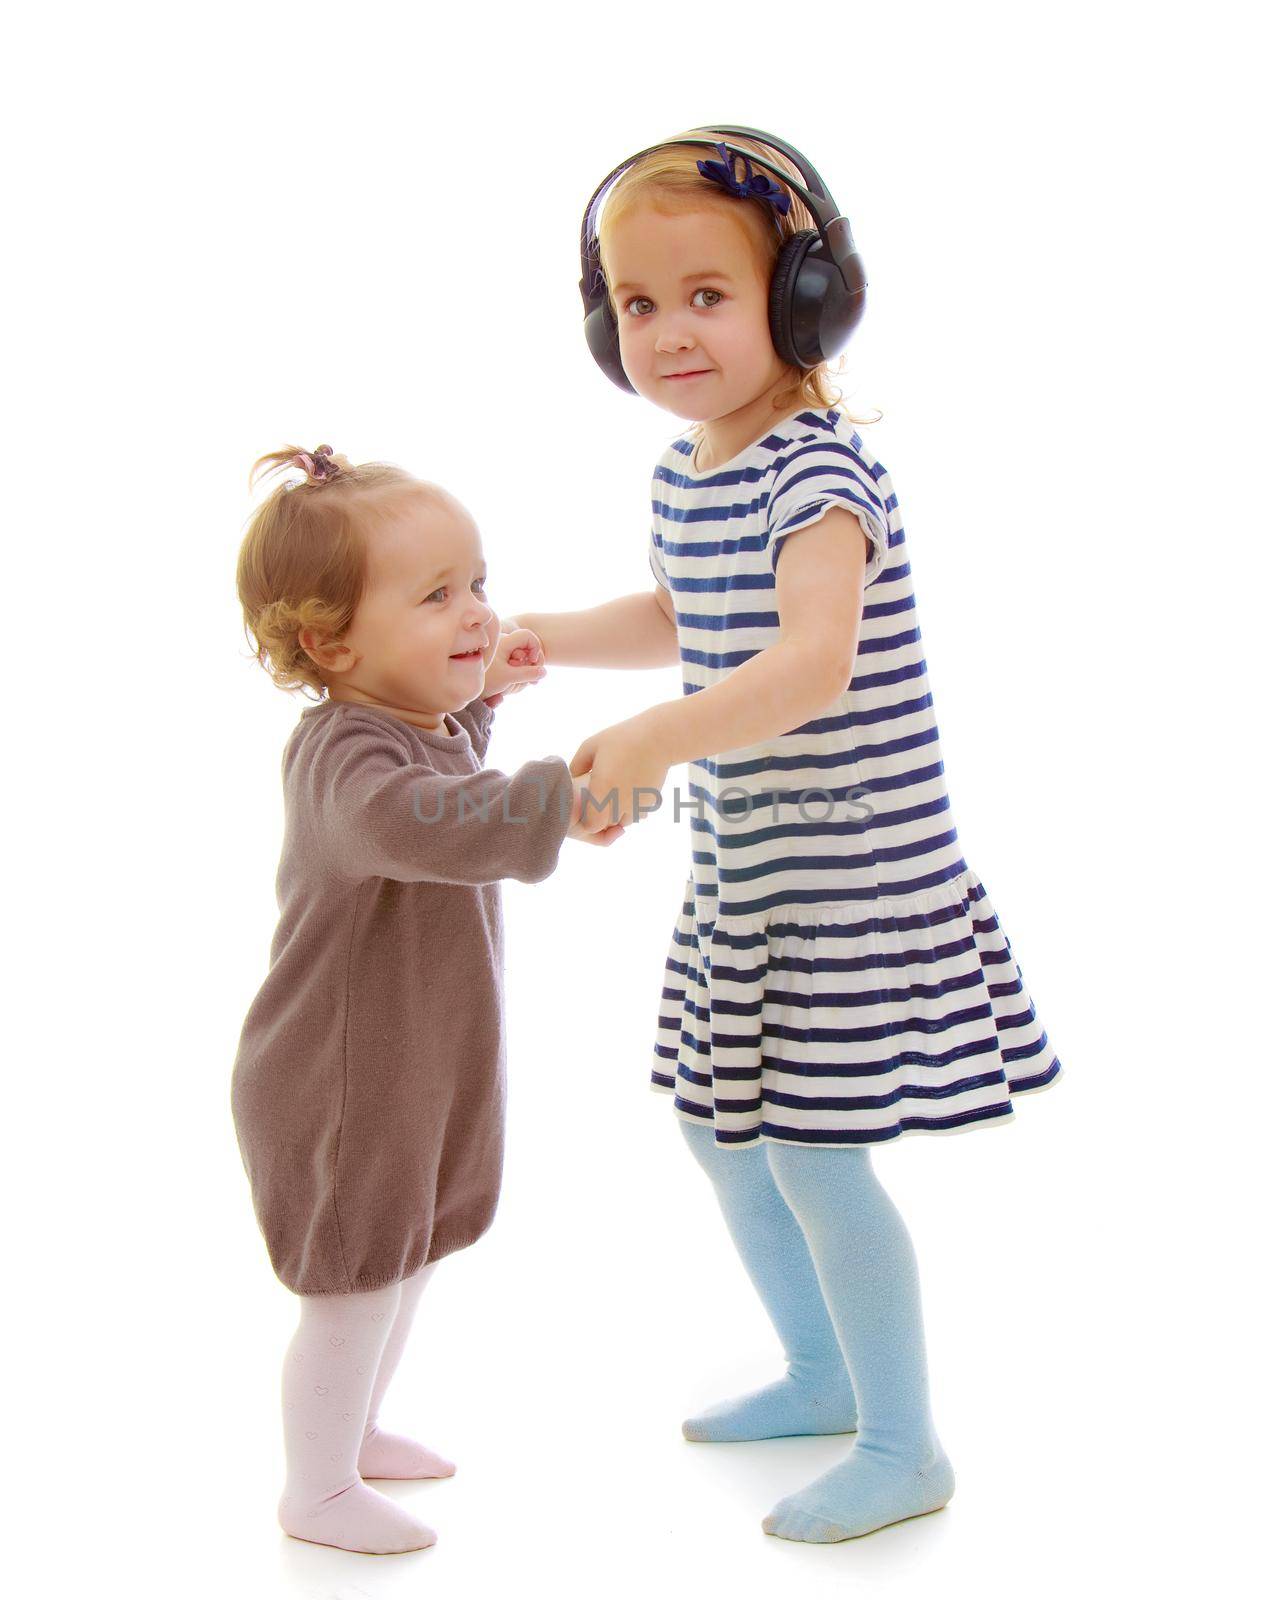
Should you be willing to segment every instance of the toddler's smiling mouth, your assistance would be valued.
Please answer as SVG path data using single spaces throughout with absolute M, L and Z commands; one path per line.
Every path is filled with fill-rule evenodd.
M 483 655 L 483 647 L 477 647 L 470 651 L 452 655 L 448 659 L 461 660 L 481 659 Z

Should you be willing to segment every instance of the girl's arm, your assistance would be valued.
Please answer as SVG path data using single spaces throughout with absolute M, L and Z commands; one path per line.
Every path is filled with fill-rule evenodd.
M 823 711 L 849 685 L 857 652 L 867 560 L 866 538 L 860 520 L 844 508 L 831 508 L 817 521 L 785 534 L 779 547 L 776 575 L 779 639 L 737 667 L 715 685 L 654 706 L 585 740 L 570 762 L 571 775 L 589 777 L 592 816 L 625 826 L 654 808 L 641 802 L 641 795 L 659 795 L 671 766 L 766 741 L 801 726 Z M 799 553 L 788 553 L 799 539 Z
M 574 666 L 629 669 L 656 667 L 676 663 L 680 658 L 668 591 L 657 585 L 654 593 L 646 591 L 625 596 L 586 610 L 554 613 L 523 613 L 504 620 L 504 626 L 529 628 L 541 641 L 544 660 L 548 666 Z
M 787 535 L 779 547 L 775 590 L 779 621 L 779 640 L 733 670 L 717 684 L 648 709 L 638 717 L 662 758 L 672 765 L 766 741 L 798 727 L 829 705 L 850 683 L 858 645 L 868 544 L 860 520 L 849 510 L 833 507 L 820 520 Z M 791 549 L 800 540 L 800 555 Z

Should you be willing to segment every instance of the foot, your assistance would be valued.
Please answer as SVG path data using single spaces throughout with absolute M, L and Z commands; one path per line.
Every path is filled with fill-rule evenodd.
M 857 1443 L 843 1461 L 800 1491 L 782 1500 L 763 1521 L 764 1532 L 796 1541 L 826 1543 L 858 1537 L 895 1522 L 942 1508 L 954 1494 L 954 1474 L 946 1454 L 938 1453 L 926 1466 L 909 1467 Z
M 428 1547 L 436 1542 L 437 1533 L 386 1497 L 359 1480 L 314 1502 L 284 1493 L 278 1505 L 279 1526 L 288 1534 L 300 1539 L 360 1553 L 401 1553 Z
M 456 1470 L 455 1464 L 408 1437 L 384 1432 L 374 1424 L 367 1430 L 359 1452 L 357 1467 L 360 1476 L 365 1479 L 436 1479 L 452 1476 Z
M 682 1423 L 684 1438 L 699 1442 L 737 1442 L 797 1435 L 814 1435 L 852 1432 L 858 1426 L 853 1392 L 844 1370 L 818 1384 L 805 1384 L 788 1377 L 749 1394 L 719 1404 Z

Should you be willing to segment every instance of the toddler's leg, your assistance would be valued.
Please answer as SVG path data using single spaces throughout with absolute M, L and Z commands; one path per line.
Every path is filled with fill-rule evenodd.
M 766 1146 L 769 1166 L 804 1232 L 854 1385 L 859 1415 L 859 1435 L 847 1458 L 799 1492 L 782 1500 L 764 1521 L 764 1531 L 807 1542 L 831 1542 L 865 1534 L 895 1521 L 941 1508 L 954 1492 L 954 1473 L 935 1432 L 931 1414 L 921 1302 L 915 1253 L 904 1221 L 872 1170 L 869 1150 L 864 1147 L 809 1147 L 771 1142 Z
M 437 1264 L 433 1261 L 402 1282 L 399 1307 L 384 1349 L 374 1383 L 357 1464 L 360 1475 L 366 1479 L 386 1478 L 403 1479 L 439 1478 L 453 1475 L 454 1464 L 410 1438 L 383 1430 L 377 1425 L 381 1404 L 397 1368 L 408 1338 L 421 1295 Z
M 282 1384 L 287 1477 L 277 1515 L 283 1531 L 297 1538 L 363 1553 L 394 1553 L 423 1548 L 435 1542 L 435 1532 L 359 1479 L 357 1458 L 378 1364 L 399 1304 L 401 1284 L 363 1293 L 300 1296 L 300 1323 L 286 1354 Z
M 712 1128 L 678 1118 L 685 1139 L 713 1186 L 735 1247 L 782 1343 L 787 1361 L 786 1377 L 762 1389 L 718 1405 L 683 1423 L 684 1436 L 691 1440 L 721 1442 L 852 1431 L 858 1422 L 847 1368 L 830 1319 L 804 1234 L 772 1176 L 763 1145 L 737 1150 L 717 1146 Z

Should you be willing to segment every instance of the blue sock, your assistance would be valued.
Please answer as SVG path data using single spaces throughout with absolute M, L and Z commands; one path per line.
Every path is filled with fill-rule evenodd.
M 805 1237 L 770 1173 L 763 1144 L 736 1150 L 717 1146 L 712 1128 L 678 1118 L 691 1151 L 711 1181 L 737 1251 L 781 1341 L 787 1360 L 786 1377 L 762 1389 L 720 1404 L 683 1423 L 684 1437 L 701 1442 L 757 1440 L 792 1435 L 850 1432 L 857 1426 L 857 1414 L 846 1364 L 828 1313 Z
M 778 1187 L 802 1228 L 854 1386 L 858 1410 L 858 1436 L 850 1453 L 833 1468 L 776 1506 L 763 1523 L 765 1532 L 805 1542 L 833 1542 L 868 1533 L 887 1524 L 940 1508 L 954 1493 L 954 1473 L 935 1432 L 931 1415 L 920 1291 L 914 1250 L 904 1221 L 872 1170 L 869 1149 L 860 1146 L 818 1147 L 767 1143 L 767 1160 Z

